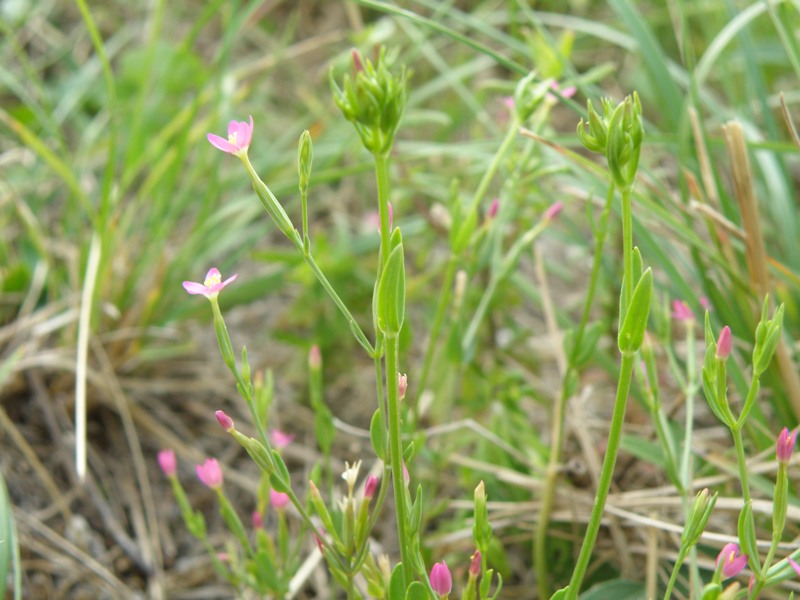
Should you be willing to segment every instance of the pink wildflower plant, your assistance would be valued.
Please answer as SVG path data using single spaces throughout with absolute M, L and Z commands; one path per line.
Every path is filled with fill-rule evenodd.
M 220 489 L 223 482 L 223 475 L 221 467 L 218 461 L 213 458 L 208 458 L 201 464 L 196 465 L 196 473 L 201 482 L 206 486 L 212 489 Z
M 208 272 L 205 279 L 202 283 L 188 281 L 184 281 L 182 285 L 189 294 L 196 295 L 203 295 L 207 298 L 212 301 L 216 299 L 220 291 L 235 280 L 239 274 L 235 274 L 223 282 L 219 270 L 215 268 L 211 268 Z
M 236 156 L 243 157 L 247 155 L 247 151 L 252 140 L 253 128 L 253 119 L 250 115 L 249 124 L 245 122 L 230 121 L 228 127 L 228 135 L 227 139 L 211 133 L 206 134 L 208 141 L 215 147 L 222 151 Z

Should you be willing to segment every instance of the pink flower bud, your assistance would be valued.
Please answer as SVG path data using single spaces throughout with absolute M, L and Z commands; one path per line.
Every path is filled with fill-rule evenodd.
M 363 71 L 363 67 L 361 59 L 359 52 L 354 48 L 351 53 L 352 58 L 354 66 L 356 73 Z
M 270 502 L 276 510 L 283 510 L 288 504 L 290 499 L 287 494 L 270 489 Z
M 398 396 L 399 400 L 403 400 L 405 398 L 408 384 L 407 375 L 398 373 L 397 375 L 398 379 Z
M 387 202 L 388 213 L 389 221 L 389 231 L 392 232 L 393 224 L 393 207 L 391 203 L 392 202 Z
M 234 428 L 234 423 L 233 419 L 229 416 L 222 410 L 217 410 L 215 413 L 218 422 L 223 429 L 227 432 L 231 432 Z
M 364 490 L 364 498 L 368 500 L 372 499 L 378 487 L 379 481 L 378 477 L 374 475 L 369 475 L 365 481 Z
M 203 484 L 212 489 L 218 489 L 222 486 L 223 480 L 223 473 L 218 461 L 213 458 L 209 458 L 201 465 L 196 465 L 196 472 L 198 477 Z
M 726 360 L 730 354 L 732 344 L 731 331 L 727 324 L 720 333 L 717 342 L 717 346 L 716 357 L 721 360 Z
M 158 463 L 162 471 L 167 477 L 171 477 L 175 475 L 177 470 L 176 456 L 174 450 L 170 449 L 160 450 L 157 456 Z
M 309 349 L 308 361 L 308 365 L 311 370 L 320 370 L 322 363 L 322 359 L 320 350 L 319 345 L 315 344 Z
M 469 569 L 469 576 L 472 578 L 476 578 L 481 573 L 482 559 L 480 551 L 476 550 L 471 557 L 471 561 Z
M 433 590 L 440 598 L 444 598 L 448 596 L 452 589 L 452 577 L 449 569 L 445 561 L 442 561 L 433 565 L 430 575 L 430 583 Z
M 261 529 L 263 526 L 263 518 L 260 512 L 256 510 L 252 514 L 252 524 L 254 529 Z
M 487 211 L 486 216 L 487 220 L 491 220 L 495 218 L 499 210 L 499 198 L 494 198 L 491 202 Z
M 719 565 L 722 561 L 722 574 L 724 579 L 736 576 L 746 567 L 748 560 L 747 555 L 741 553 L 738 544 L 733 543 L 729 543 L 724 546 L 717 559 L 716 564 Z
M 787 558 L 787 561 L 797 574 L 800 576 L 800 565 L 791 558 Z
M 784 426 L 778 437 L 776 448 L 776 455 L 779 462 L 786 463 L 790 461 L 797 437 L 798 432 L 797 428 L 791 432 Z
M 408 486 L 410 482 L 410 475 L 406 465 L 404 461 L 403 462 L 403 477 L 404 483 L 407 487 Z
M 278 449 L 282 449 L 288 446 L 295 438 L 295 434 L 288 434 L 282 431 L 277 429 L 273 429 L 270 434 L 270 441 L 273 446 Z
M 564 207 L 563 202 L 558 201 L 548 207 L 543 216 L 544 219 L 548 221 L 552 221 L 556 219 Z

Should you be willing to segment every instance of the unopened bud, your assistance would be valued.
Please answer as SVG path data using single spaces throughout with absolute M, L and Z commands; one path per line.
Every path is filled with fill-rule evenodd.
M 402 401 L 405 397 L 407 392 L 408 382 L 407 375 L 398 373 L 397 375 L 398 385 L 398 399 Z
M 214 413 L 220 425 L 226 432 L 231 432 L 234 428 L 234 423 L 233 419 L 229 416 L 222 410 L 219 410 Z
M 543 218 L 548 221 L 552 221 L 556 219 L 564 207 L 564 203 L 559 201 L 552 204 L 544 213 Z
M 367 500 L 371 500 L 374 496 L 379 484 L 379 479 L 374 475 L 369 475 L 366 480 L 364 487 L 364 498 Z
M 469 574 L 470 578 L 476 578 L 481 573 L 482 559 L 480 551 L 476 550 L 471 557 L 471 561 L 469 569 Z
M 309 350 L 308 361 L 308 365 L 311 370 L 320 370 L 322 362 L 321 353 L 318 345 L 314 344 Z
M 726 360 L 730 354 L 731 350 L 732 341 L 730 328 L 726 325 L 720 333 L 717 342 L 717 346 L 716 357 L 721 360 Z

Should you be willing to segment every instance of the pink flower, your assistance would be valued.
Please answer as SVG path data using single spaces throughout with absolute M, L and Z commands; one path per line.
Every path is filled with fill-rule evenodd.
M 252 140 L 253 126 L 253 119 L 250 115 L 249 124 L 245 122 L 230 121 L 228 127 L 228 136 L 227 140 L 217 135 L 210 133 L 207 134 L 207 138 L 210 143 L 217 148 L 225 152 L 238 156 L 245 156 Z
M 379 481 L 378 477 L 374 475 L 369 475 L 365 481 L 364 490 L 364 498 L 368 500 L 372 499 L 378 487 Z
M 175 475 L 177 470 L 176 456 L 174 450 L 170 449 L 160 450 L 157 456 L 158 463 L 162 471 L 167 477 L 171 477 Z
M 799 577 L 800 575 L 800 565 L 791 558 L 787 558 L 788 563 L 789 563 L 798 575 Z
M 722 572 L 723 578 L 729 578 L 737 575 L 744 569 L 748 561 L 748 557 L 740 551 L 738 544 L 733 543 L 729 543 L 724 546 L 717 559 L 716 564 L 719 565 L 722 561 Z
M 353 63 L 356 73 L 363 71 L 363 67 L 360 55 L 357 49 L 352 49 L 351 54 L 353 61 Z
M 277 429 L 273 429 L 270 434 L 270 441 L 273 446 L 278 449 L 282 449 L 288 446 L 295 438 L 295 434 L 289 434 Z
M 694 320 L 694 316 L 693 313 L 686 302 L 681 300 L 673 300 L 672 305 L 673 310 L 672 315 L 673 318 L 679 321 L 687 321 Z
M 559 92 L 563 98 L 570 98 L 575 95 L 576 91 L 576 86 L 569 86 L 565 88 L 561 88 L 557 82 L 553 81 L 550 86 L 551 89 Z M 559 99 L 553 93 L 548 92 L 547 96 L 548 100 L 555 101 Z
M 791 457 L 797 438 L 798 430 L 796 429 L 791 432 L 785 426 L 779 434 L 776 446 L 776 455 L 779 462 L 788 463 Z
M 720 332 L 717 342 L 717 346 L 716 357 L 721 360 L 726 360 L 730 354 L 732 344 L 731 331 L 727 324 Z
M 223 473 L 218 461 L 213 458 L 209 458 L 201 465 L 196 465 L 196 472 L 198 477 L 203 484 L 212 489 L 217 489 L 221 488 L 223 481 Z
M 430 575 L 430 583 L 433 590 L 440 598 L 444 598 L 448 596 L 452 589 L 452 577 L 449 569 L 444 560 L 433 565 Z
M 221 290 L 235 280 L 239 274 L 235 274 L 223 282 L 219 270 L 215 268 L 210 268 L 203 283 L 184 281 L 182 285 L 189 294 L 206 296 L 210 300 L 215 299 Z
M 279 492 L 273 489 L 270 489 L 270 502 L 275 509 L 279 510 L 283 510 L 288 505 L 289 501 L 289 497 L 286 493 Z
M 502 102 L 505 107 L 513 111 L 515 107 L 515 102 L 513 96 L 506 96 L 502 98 Z
M 215 415 L 220 425 L 226 432 L 231 432 L 234 428 L 234 423 L 233 419 L 229 416 L 222 410 L 215 411 Z

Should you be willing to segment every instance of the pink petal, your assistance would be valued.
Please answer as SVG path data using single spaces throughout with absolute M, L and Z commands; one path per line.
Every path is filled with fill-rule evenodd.
M 234 153 L 238 151 L 238 148 L 232 144 L 227 140 L 219 136 L 214 134 L 208 133 L 207 138 L 210 143 L 217 148 L 227 153 Z
M 206 280 L 213 277 L 217 277 L 221 276 L 219 270 L 216 268 L 211 268 L 207 273 L 205 279 Z
M 231 120 L 228 125 L 228 135 L 229 137 L 238 132 L 238 128 L 239 124 L 236 120 Z
M 206 294 L 210 291 L 206 286 L 200 283 L 188 281 L 184 281 L 182 285 L 186 291 L 190 294 Z
M 799 576 L 800 576 L 800 565 L 792 559 L 791 558 L 787 558 L 787 560 L 792 567 Z
M 241 134 L 237 139 L 239 143 L 241 148 L 248 147 L 252 140 L 252 136 L 254 127 L 253 118 L 251 114 L 249 117 L 249 125 L 243 122 L 241 123 L 242 127 Z
M 235 280 L 238 276 L 238 274 L 234 274 L 229 278 L 221 283 L 220 285 L 220 289 L 226 286 Z

